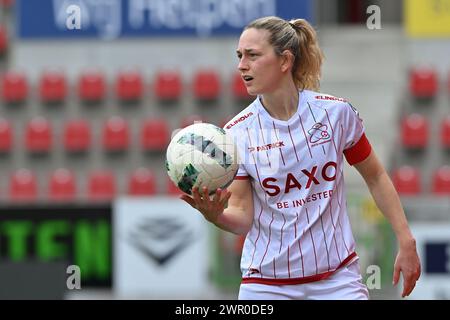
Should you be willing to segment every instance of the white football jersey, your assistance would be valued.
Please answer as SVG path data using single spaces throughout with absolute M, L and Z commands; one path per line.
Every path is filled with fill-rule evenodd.
M 224 129 L 234 137 L 239 149 L 240 165 L 236 179 L 249 179 L 253 187 L 254 217 L 253 224 L 245 239 L 241 261 L 242 283 L 289 284 L 296 284 L 320 280 L 327 277 L 340 267 L 356 258 L 355 245 L 347 212 L 343 173 L 344 155 L 351 165 L 366 159 L 371 151 L 371 146 L 365 136 L 362 122 L 356 110 L 344 99 L 303 89 L 299 94 L 298 110 L 288 121 L 273 119 L 261 103 L 259 97 L 251 104 L 225 125 Z

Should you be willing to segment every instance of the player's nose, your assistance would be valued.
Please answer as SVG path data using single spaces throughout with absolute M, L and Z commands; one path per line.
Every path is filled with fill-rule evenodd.
M 242 58 L 241 58 L 238 64 L 238 70 L 242 72 L 247 70 L 249 69 L 248 67 L 248 63 L 247 65 L 246 59 Z

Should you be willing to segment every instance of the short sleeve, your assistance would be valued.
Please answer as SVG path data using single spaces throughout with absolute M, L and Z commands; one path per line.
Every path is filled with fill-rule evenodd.
M 345 108 L 344 115 L 344 140 L 345 138 L 344 147 L 344 155 L 347 161 L 351 165 L 356 164 L 366 159 L 370 155 L 371 151 L 371 146 L 365 134 L 365 130 L 362 119 L 361 119 L 358 111 L 349 103 L 347 103 L 344 108 Z
M 238 170 L 235 177 L 235 180 L 244 180 L 249 179 L 249 175 L 245 167 L 243 159 L 245 159 L 245 152 L 246 148 L 243 141 L 237 137 L 233 130 L 231 129 L 226 129 L 225 127 L 223 128 L 226 132 L 226 133 L 230 135 L 237 147 L 238 152 L 239 166 Z

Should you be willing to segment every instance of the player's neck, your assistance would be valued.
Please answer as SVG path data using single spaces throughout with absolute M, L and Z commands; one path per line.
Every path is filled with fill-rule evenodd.
M 270 115 L 272 117 L 279 120 L 287 121 L 297 112 L 299 100 L 299 94 L 298 89 L 294 86 L 290 86 L 289 89 L 283 88 L 282 90 L 278 90 L 268 94 L 263 94 L 260 99 L 261 103 Z

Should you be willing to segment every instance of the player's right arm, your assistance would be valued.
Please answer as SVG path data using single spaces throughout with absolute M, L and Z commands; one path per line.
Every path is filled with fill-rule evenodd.
M 182 195 L 180 198 L 202 213 L 205 219 L 216 225 L 218 227 L 226 231 L 241 235 L 245 235 L 250 230 L 253 220 L 253 200 L 251 184 L 249 180 L 234 180 L 230 186 L 226 190 L 217 189 L 211 200 L 209 196 L 206 188 L 200 191 L 194 187 L 192 191 L 192 197 L 188 195 Z

